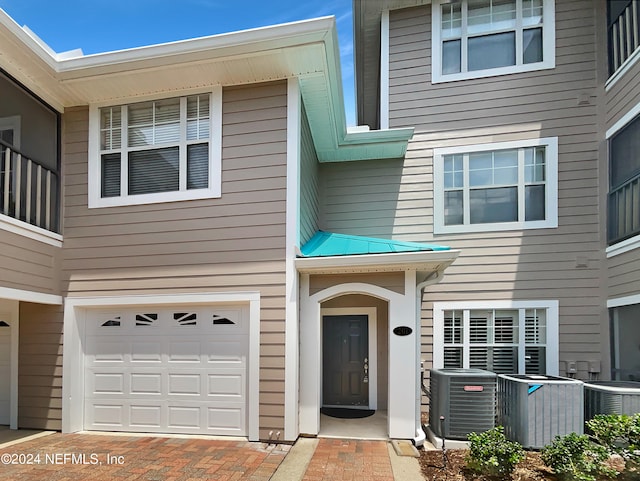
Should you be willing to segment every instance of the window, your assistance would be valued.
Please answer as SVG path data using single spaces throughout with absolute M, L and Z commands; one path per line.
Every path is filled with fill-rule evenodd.
M 640 381 L 640 356 L 638 356 L 638 339 L 640 339 L 640 324 L 638 320 L 640 317 L 640 304 L 633 304 L 623 305 L 609 309 L 611 323 L 612 373 L 612 377 L 617 380 L 632 381 Z
M 640 47 L 640 1 L 636 0 L 608 0 L 607 5 L 608 52 L 609 74 L 612 75 L 625 64 Z
M 640 116 L 637 116 L 609 138 L 609 200 L 608 241 L 609 245 L 617 243 L 640 233 Z
M 214 92 L 112 106 L 93 107 L 90 118 L 91 146 L 89 207 L 97 207 L 150 203 L 216 197 L 220 196 L 220 173 L 221 115 L 220 89 Z
M 434 303 L 434 368 L 472 368 L 483 369 L 499 373 L 540 374 L 558 374 L 558 301 L 496 301 L 479 303 Z
M 551 68 L 555 67 L 555 10 L 554 0 L 434 0 L 432 10 L 432 30 L 433 34 L 432 53 L 432 79 L 433 83 L 483 77 Z
M 434 233 L 451 233 L 557 227 L 557 137 L 531 140 L 439 149 L 434 149 Z

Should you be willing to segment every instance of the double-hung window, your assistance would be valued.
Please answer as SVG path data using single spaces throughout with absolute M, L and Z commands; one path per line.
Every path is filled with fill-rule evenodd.
M 432 10 L 432 82 L 440 82 L 483 77 L 550 68 L 555 67 L 555 5 L 553 0 L 434 0 Z
M 609 138 L 609 205 L 608 228 L 608 243 L 611 245 L 640 234 L 640 114 Z M 640 104 L 636 109 L 640 111 Z
M 483 369 L 499 373 L 540 374 L 557 374 L 558 368 L 558 305 L 557 301 L 496 301 L 479 303 L 434 303 L 434 368 L 472 368 Z
M 220 140 L 221 134 L 219 97 L 215 91 L 178 97 L 152 100 L 112 106 L 96 107 L 92 109 L 90 124 L 91 147 L 89 207 L 95 207 L 151 203 L 216 197 L 220 197 Z
M 530 140 L 438 149 L 434 149 L 434 234 L 557 227 L 557 137 Z

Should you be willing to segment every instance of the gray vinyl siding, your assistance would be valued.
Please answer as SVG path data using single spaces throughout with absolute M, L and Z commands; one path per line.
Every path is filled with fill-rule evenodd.
M 303 104 L 301 119 L 300 164 L 300 246 L 304 245 L 315 233 L 318 229 L 319 205 L 319 165 L 305 109 Z
M 61 249 L 5 230 L 0 230 L 0 287 L 4 287 L 56 295 L 60 294 L 58 278 L 57 265 Z
M 598 201 L 598 125 L 596 119 L 597 92 L 594 13 L 591 2 L 558 0 L 556 4 L 556 69 L 431 85 L 431 5 L 394 11 L 390 15 L 390 127 L 414 126 L 416 130 L 404 160 L 347 163 L 323 167 L 323 214 L 327 230 L 447 245 L 461 250 L 460 258 L 447 270 L 442 283 L 427 288 L 423 305 L 423 359 L 432 361 L 432 303 L 449 301 L 532 300 L 560 300 L 560 361 L 579 360 L 580 377 L 587 378 L 586 360 L 602 360 L 602 374 L 608 375 L 606 316 L 600 274 L 603 262 Z M 460 234 L 433 235 L 433 148 L 558 136 L 559 152 L 558 228 Z M 578 256 L 586 258 L 586 267 L 577 267 Z
M 88 108 L 78 108 L 67 112 L 66 132 L 67 148 L 66 166 L 63 281 L 65 294 L 71 296 L 88 296 L 239 291 L 259 291 L 261 298 L 260 408 L 260 438 L 267 438 L 269 430 L 282 431 L 284 426 L 285 259 L 287 111 L 286 83 L 278 83 L 223 89 L 222 198 L 146 205 L 93 209 L 87 209 L 87 162 Z
M 62 306 L 50 306 L 21 302 L 19 310 L 19 320 L 18 408 L 18 428 L 61 430 L 62 408 L 62 364 L 63 319 Z

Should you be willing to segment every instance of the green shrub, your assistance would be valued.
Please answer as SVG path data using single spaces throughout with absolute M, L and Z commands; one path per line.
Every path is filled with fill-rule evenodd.
M 560 480 L 595 481 L 597 475 L 615 477 L 618 472 L 604 464 L 609 460 L 609 453 L 605 447 L 591 441 L 587 435 L 579 435 L 573 433 L 563 436 L 556 436 L 552 444 L 545 446 L 542 450 L 542 461 L 555 472 Z
M 518 443 L 507 440 L 504 434 L 504 427 L 498 426 L 481 434 L 471 433 L 467 436 L 470 443 L 470 450 L 466 460 L 467 467 L 483 474 L 495 476 L 506 476 L 512 473 L 516 466 L 525 456 L 522 446 Z
M 587 426 L 593 433 L 593 437 L 611 453 L 615 453 L 621 456 L 627 461 L 634 463 L 640 463 L 640 455 L 638 451 L 640 448 L 640 413 L 632 416 L 612 414 L 598 414 L 591 420 L 587 422 Z

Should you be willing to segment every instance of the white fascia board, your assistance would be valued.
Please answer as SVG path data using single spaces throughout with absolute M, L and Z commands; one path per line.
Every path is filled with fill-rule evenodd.
M 444 251 L 427 251 L 400 253 L 355 255 L 297 258 L 295 262 L 298 272 L 309 272 L 329 270 L 341 271 L 339 270 L 350 271 L 360 269 L 376 269 L 395 268 L 400 270 L 405 269 L 419 269 L 424 266 L 433 267 L 442 270 L 450 265 L 459 256 L 460 250 L 448 250 Z
M 8 299 L 17 301 L 53 305 L 63 305 L 63 298 L 59 295 L 50 294 L 5 287 L 0 287 L 0 299 Z

